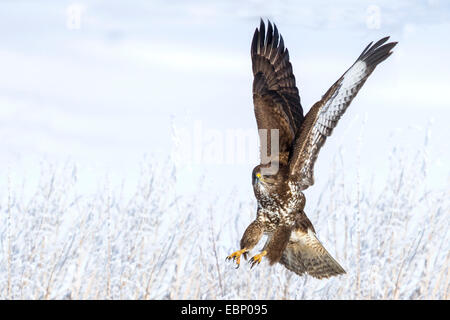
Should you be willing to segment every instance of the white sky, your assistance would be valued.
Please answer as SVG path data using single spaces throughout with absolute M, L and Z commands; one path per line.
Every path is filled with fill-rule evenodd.
M 332 1 L 171 1 L 169 5 L 164 1 L 57 1 L 1 1 L 0 6 L 0 139 L 4 145 L 0 150 L 0 177 L 4 179 L 9 168 L 18 175 L 37 176 L 41 159 L 61 162 L 70 159 L 79 163 L 82 188 L 95 188 L 96 181 L 107 172 L 113 179 L 134 181 L 139 173 L 138 164 L 145 153 L 159 163 L 175 153 L 171 126 L 194 134 L 195 123 L 200 123 L 204 130 L 213 130 L 220 139 L 211 141 L 205 136 L 201 143 L 215 145 L 230 130 L 256 131 L 251 94 L 250 41 L 261 16 L 276 23 L 289 50 L 305 112 L 353 62 L 367 44 L 386 35 L 399 42 L 394 54 L 377 69 L 362 89 L 322 151 L 316 167 L 318 186 L 330 171 L 330 162 L 340 145 L 344 148 L 346 168 L 353 173 L 357 154 L 361 154 L 362 176 L 388 171 L 388 154 L 394 145 L 403 145 L 409 150 L 419 150 L 424 141 L 426 125 L 431 122 L 430 159 L 432 167 L 430 185 L 434 187 L 448 182 L 450 161 L 448 119 L 450 115 L 450 64 L 449 60 L 450 6 L 447 1 Z M 179 193 L 194 191 L 202 176 L 209 192 L 213 196 L 235 187 L 245 197 L 251 196 L 250 175 L 256 159 L 240 164 L 201 164 L 178 167 Z M 362 144 L 357 144 L 362 131 Z

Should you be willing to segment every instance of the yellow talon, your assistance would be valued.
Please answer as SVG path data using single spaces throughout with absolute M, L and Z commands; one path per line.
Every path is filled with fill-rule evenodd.
M 251 263 L 251 268 L 252 268 L 257 264 L 259 264 L 262 260 L 262 259 L 266 254 L 267 256 L 267 251 L 265 250 L 258 254 L 256 255 L 250 259 L 249 263 Z
M 248 253 L 248 249 L 245 249 L 244 247 L 244 249 L 237 251 L 233 253 L 226 258 L 226 260 L 232 260 L 236 262 L 237 266 L 236 268 L 239 268 L 240 264 L 240 259 L 241 255 L 246 253 L 247 251 Z

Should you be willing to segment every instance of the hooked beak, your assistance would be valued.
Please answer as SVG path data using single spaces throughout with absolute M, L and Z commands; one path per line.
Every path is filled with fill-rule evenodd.
M 258 181 L 264 182 L 264 180 L 259 172 L 258 174 L 257 172 L 256 176 L 257 180 L 260 180 Z

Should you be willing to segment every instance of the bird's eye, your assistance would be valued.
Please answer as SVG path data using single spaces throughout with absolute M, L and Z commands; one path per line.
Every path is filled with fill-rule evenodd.
M 274 177 L 271 175 L 265 175 L 263 178 L 263 180 L 264 182 L 269 184 L 273 184 L 275 181 Z
M 275 180 L 274 180 L 273 176 L 269 175 L 261 175 L 261 173 L 257 173 L 256 176 L 257 180 L 258 180 L 264 183 L 270 183 L 268 184 L 274 183 Z

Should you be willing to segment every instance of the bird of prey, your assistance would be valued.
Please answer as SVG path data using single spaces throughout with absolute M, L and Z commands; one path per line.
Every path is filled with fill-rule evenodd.
M 252 183 L 257 202 L 257 217 L 246 229 L 240 242 L 240 249 L 228 256 L 227 260 L 234 260 L 239 268 L 241 255 L 246 258 L 250 250 L 254 248 L 264 234 L 268 236 L 262 252 L 250 258 L 251 267 L 259 264 L 265 256 L 271 265 L 278 262 L 299 275 L 307 274 L 320 279 L 346 273 L 345 271 L 327 251 L 318 239 L 314 227 L 304 212 L 305 197 L 302 191 L 314 184 L 313 173 L 314 164 L 321 148 L 356 95 L 374 69 L 392 54 L 391 50 L 398 42 L 388 42 L 389 36 L 367 46 L 353 64 L 326 92 L 321 99 L 312 106 L 308 113 L 304 116 L 288 51 L 285 47 L 283 39 L 275 25 L 268 21 L 267 32 L 265 25 L 261 18 L 260 27 L 256 28 L 251 46 L 251 53 L 253 76 L 253 98 L 255 115 L 260 135 L 261 155 L 261 163 L 252 170 Z M 272 136 L 271 131 L 278 132 L 278 140 Z

